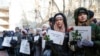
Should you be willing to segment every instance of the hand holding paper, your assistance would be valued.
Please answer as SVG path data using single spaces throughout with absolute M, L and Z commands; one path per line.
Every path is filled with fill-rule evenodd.
M 53 43 L 61 45 L 63 45 L 64 37 L 65 34 L 61 32 L 50 30 L 48 30 L 48 35 L 50 36 L 50 40 L 53 40 Z
M 81 39 L 81 40 L 88 39 L 86 40 L 91 41 L 91 27 L 89 26 L 74 26 L 73 28 L 75 29 L 69 33 L 69 37 L 70 35 L 69 40 L 70 41 L 77 40 L 80 35 Z M 76 31 L 77 29 L 78 33 L 74 31 Z

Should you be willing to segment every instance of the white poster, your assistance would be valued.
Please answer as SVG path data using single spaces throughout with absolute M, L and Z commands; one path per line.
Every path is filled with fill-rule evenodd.
M 47 41 L 43 40 L 42 41 L 42 47 L 43 51 L 45 47 L 45 42 Z
M 53 43 L 61 45 L 63 45 L 64 37 L 65 34 L 61 32 L 50 30 L 48 30 L 48 35 L 50 36 L 50 40 L 53 40 Z
M 74 31 L 71 32 L 75 32 L 75 30 L 78 30 L 78 33 L 80 33 L 82 38 L 81 40 L 85 40 L 84 39 L 91 41 L 91 27 L 89 26 L 74 26 L 73 29 Z M 70 31 L 69 37 L 70 35 L 70 40 L 73 38 L 71 33 Z
M 17 41 L 18 40 L 17 36 L 13 36 L 13 39 Z
M 13 37 L 4 37 L 4 39 L 2 45 L 3 46 L 7 47 L 11 47 L 10 42 L 12 38 Z
M 21 42 L 20 51 L 20 53 L 29 54 L 30 54 L 30 46 L 28 40 L 23 39 Z
M 39 36 L 35 36 L 34 39 L 34 41 L 37 41 L 39 38 Z

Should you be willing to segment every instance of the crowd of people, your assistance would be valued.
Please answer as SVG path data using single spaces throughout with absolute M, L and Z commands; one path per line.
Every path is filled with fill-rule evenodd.
M 5 50 L 7 55 L 10 56 L 100 56 L 100 22 L 97 22 L 96 18 L 94 18 L 94 12 L 83 7 L 81 7 L 77 8 L 74 12 L 74 18 L 75 22 L 73 26 L 69 27 L 67 24 L 67 20 L 66 16 L 62 13 L 56 13 L 54 16 L 54 17 L 49 18 L 49 24 L 43 24 L 42 28 L 37 28 L 35 32 L 33 29 L 34 28 L 25 29 L 23 30 L 18 27 L 15 28 L 15 32 L 13 31 L 3 31 L 3 36 L 1 36 L 0 41 L 1 41 L 0 50 Z M 73 27 L 74 26 L 90 26 L 91 28 L 91 41 L 86 40 L 80 41 L 73 41 L 75 40 L 69 41 L 70 35 L 69 37 L 69 32 L 72 31 Z M 47 34 L 49 30 L 53 30 L 59 32 L 64 33 L 64 38 L 63 43 L 62 45 L 56 44 L 51 40 L 48 38 L 50 38 Z M 24 53 L 20 51 L 22 45 L 22 41 L 24 40 L 28 40 L 26 41 L 30 44 L 25 47 L 29 46 L 30 50 L 28 51 L 31 53 Z M 2 46 L 2 44 L 4 41 L 6 37 L 12 37 L 10 43 L 8 44 L 12 45 L 10 47 L 4 46 Z M 12 36 L 16 36 L 17 38 L 17 40 L 14 40 L 16 39 Z M 47 40 L 45 42 L 45 46 L 43 40 Z M 26 44 L 26 42 L 23 43 Z M 74 50 L 73 48 L 74 45 Z

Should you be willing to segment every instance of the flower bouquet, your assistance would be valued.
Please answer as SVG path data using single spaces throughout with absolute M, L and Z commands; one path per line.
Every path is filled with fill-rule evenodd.
M 49 41 L 50 41 L 50 39 L 49 35 L 45 35 L 44 40 Z

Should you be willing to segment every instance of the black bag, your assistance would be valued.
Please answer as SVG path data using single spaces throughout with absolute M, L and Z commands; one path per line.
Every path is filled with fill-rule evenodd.
M 17 40 L 14 40 L 12 36 L 11 42 L 10 40 L 10 43 L 12 47 L 16 47 L 17 45 Z

